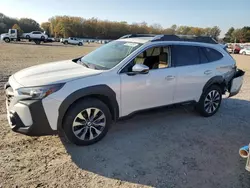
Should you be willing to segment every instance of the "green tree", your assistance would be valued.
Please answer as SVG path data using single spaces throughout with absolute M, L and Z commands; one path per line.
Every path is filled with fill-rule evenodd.
M 229 29 L 225 35 L 224 39 L 222 39 L 226 42 L 233 42 L 234 39 L 232 38 L 232 34 L 234 31 L 235 30 L 234 27 L 233 27 L 229 28 Z
M 25 18 L 21 18 L 18 22 L 19 26 L 22 28 L 23 32 L 28 33 L 26 32 L 37 31 L 41 31 L 40 25 L 34 20 L 33 19 Z

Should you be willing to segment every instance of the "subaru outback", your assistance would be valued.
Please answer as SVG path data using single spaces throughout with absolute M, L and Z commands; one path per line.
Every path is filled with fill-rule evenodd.
M 182 36 L 172 35 L 125 35 L 127 36 L 104 45 L 85 56 L 69 60 L 39 65 L 24 69 L 11 76 L 5 86 L 6 96 L 7 118 L 10 126 L 13 131 L 31 136 L 37 136 L 48 135 L 63 132 L 70 141 L 78 145 L 90 145 L 102 139 L 108 131 L 111 124 L 120 118 L 142 110 L 180 103 L 194 103 L 196 110 L 203 116 L 208 117 L 214 115 L 220 107 L 223 93 L 230 97 L 235 95 L 240 91 L 243 81 L 244 71 L 237 69 L 235 60 L 216 41 L 209 37 Z

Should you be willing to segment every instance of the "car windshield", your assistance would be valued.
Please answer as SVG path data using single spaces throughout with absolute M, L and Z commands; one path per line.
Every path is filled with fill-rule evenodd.
M 89 65 L 95 66 L 95 68 L 100 69 L 110 69 L 117 65 L 119 63 L 126 57 L 142 45 L 141 43 L 128 42 L 124 41 L 114 41 L 100 47 L 92 52 L 81 58 L 81 62 L 79 63 L 82 63 L 87 66 L 90 67 Z

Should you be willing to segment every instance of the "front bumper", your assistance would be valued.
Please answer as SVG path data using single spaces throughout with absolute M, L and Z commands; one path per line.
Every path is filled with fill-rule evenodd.
M 6 90 L 6 98 L 7 116 L 9 124 L 12 130 L 16 132 L 31 136 L 38 136 L 51 135 L 56 134 L 56 131 L 51 129 L 51 128 L 44 110 L 41 100 L 21 100 L 14 104 L 11 104 L 14 99 L 11 99 L 9 95 L 8 90 Z
M 230 97 L 234 96 L 238 94 L 242 86 L 243 82 L 243 80 L 245 72 L 239 69 L 238 69 L 235 74 L 233 78 L 231 79 L 229 83 L 229 87 L 228 90 L 230 94 L 229 93 L 229 97 Z

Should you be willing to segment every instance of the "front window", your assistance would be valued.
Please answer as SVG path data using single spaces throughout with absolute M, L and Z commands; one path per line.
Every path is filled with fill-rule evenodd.
M 118 64 L 125 58 L 129 55 L 134 51 L 139 48 L 142 44 L 138 43 L 122 41 L 113 41 L 101 47 L 81 58 L 81 62 L 85 64 L 94 66 L 97 69 L 110 69 L 114 67 Z

